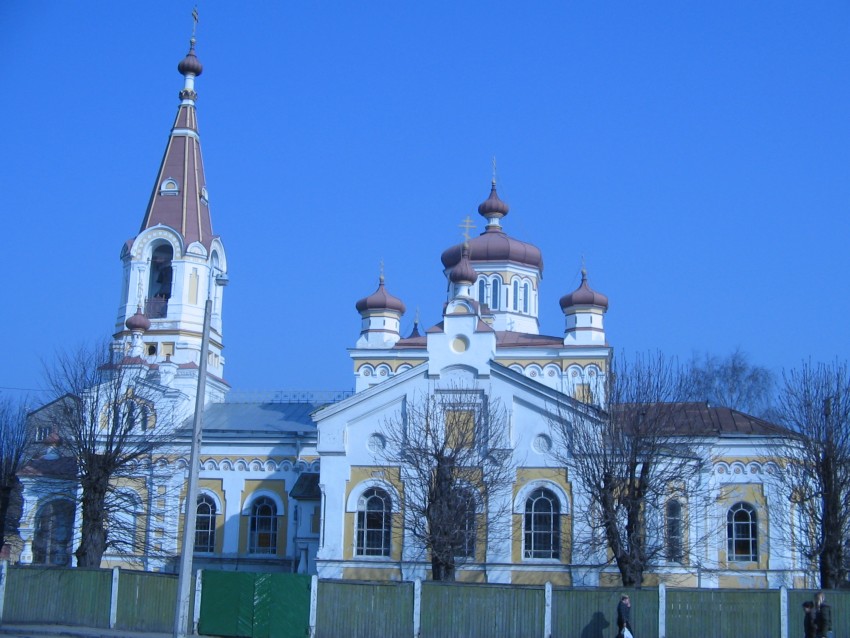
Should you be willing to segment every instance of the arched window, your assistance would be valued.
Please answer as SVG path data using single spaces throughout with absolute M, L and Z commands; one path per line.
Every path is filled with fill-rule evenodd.
M 194 552 L 207 553 L 213 553 L 215 550 L 215 540 L 217 516 L 216 505 L 214 501 L 209 495 L 203 494 L 197 498 L 196 523 L 196 528 L 194 548 Z
M 529 313 L 529 283 L 524 283 L 523 288 L 523 313 Z
M 390 556 L 392 502 L 390 496 L 383 490 L 379 488 L 369 488 L 358 499 L 356 530 L 356 544 L 355 553 L 359 556 Z
M 514 280 L 512 285 L 513 297 L 512 304 L 513 310 L 518 310 L 519 286 L 518 280 Z
M 254 554 L 275 554 L 277 550 L 277 509 L 273 500 L 267 497 L 261 497 L 252 504 L 250 519 L 249 539 L 248 552 Z
M 457 511 L 461 512 L 462 520 L 462 524 L 458 526 L 461 536 L 456 553 L 457 558 L 467 558 L 474 559 L 475 555 L 475 544 L 477 531 L 476 526 L 476 517 L 477 511 L 475 495 L 472 490 L 460 488 L 457 493 L 458 501 Z
M 150 413 L 148 406 L 144 402 L 133 400 L 128 400 L 123 404 L 124 412 L 125 424 L 128 431 L 142 432 L 146 431 L 149 423 Z
M 755 509 L 749 503 L 739 502 L 732 506 L 727 512 L 727 556 L 729 561 L 742 562 L 756 562 L 758 558 L 758 536 L 757 517 Z
M 41 507 L 36 515 L 35 530 L 33 541 L 33 563 L 38 564 L 62 566 L 70 566 L 70 543 L 72 534 L 74 514 L 74 506 L 70 501 L 62 500 L 53 500 Z
M 151 256 L 147 306 L 145 314 L 150 318 L 163 318 L 167 316 L 167 303 L 172 291 L 172 269 L 173 249 L 170 244 L 161 244 L 154 249 Z
M 535 558 L 556 559 L 560 558 L 560 505 L 555 495 L 549 490 L 540 488 L 531 493 L 525 504 L 524 525 L 524 558 Z
M 683 525 L 682 506 L 679 500 L 672 499 L 667 502 L 666 509 L 666 534 L 665 543 L 667 560 L 673 562 L 681 562 L 683 559 Z
M 480 279 L 478 282 L 478 300 L 481 305 L 486 304 L 486 283 L 484 279 Z
M 490 308 L 493 310 L 498 310 L 500 306 L 500 295 L 501 281 L 499 277 L 493 279 L 491 286 L 491 301 Z

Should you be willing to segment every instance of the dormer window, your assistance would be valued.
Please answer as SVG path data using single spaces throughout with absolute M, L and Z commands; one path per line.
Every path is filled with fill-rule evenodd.
M 160 189 L 160 195 L 165 196 L 177 196 L 179 193 L 179 189 L 177 181 L 172 178 L 166 178 L 162 183 Z
M 205 186 L 204 185 L 201 189 L 200 194 L 200 200 L 204 205 L 208 205 L 208 192 Z

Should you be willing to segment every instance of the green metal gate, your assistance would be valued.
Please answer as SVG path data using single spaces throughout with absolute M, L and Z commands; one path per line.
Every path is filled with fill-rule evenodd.
M 203 570 L 201 609 L 198 632 L 203 635 L 230 636 L 244 638 L 302 638 L 309 635 L 309 621 L 311 577 L 306 575 L 282 573 L 264 573 L 230 572 Z

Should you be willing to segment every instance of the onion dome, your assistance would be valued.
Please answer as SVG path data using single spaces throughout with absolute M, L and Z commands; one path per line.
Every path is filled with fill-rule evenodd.
M 147 331 L 151 326 L 150 320 L 143 314 L 140 306 L 138 306 L 135 314 L 126 320 L 125 324 L 128 329 L 134 332 L 138 331 L 143 332 Z
M 508 204 L 501 200 L 497 194 L 495 178 L 491 186 L 491 191 L 488 199 L 481 203 L 478 208 L 479 214 L 488 219 L 500 219 L 508 214 L 509 210 Z
M 356 304 L 356 309 L 361 313 L 372 310 L 392 310 L 404 315 L 406 308 L 404 304 L 401 300 L 387 292 L 384 286 L 384 278 L 381 274 L 379 281 L 379 285 L 377 290 L 369 296 L 359 300 Z
M 461 260 L 453 268 L 449 276 L 451 282 L 457 284 L 473 284 L 477 278 L 477 274 L 469 260 L 469 245 L 465 242 L 462 252 Z
M 474 262 L 512 262 L 542 271 L 544 266 L 540 250 L 534 245 L 520 241 L 509 236 L 499 226 L 490 226 L 484 233 L 468 241 L 469 251 L 469 261 Z M 445 250 L 442 254 L 441 258 L 444 268 L 453 268 L 462 260 L 463 244 L 458 244 Z
M 190 50 L 184 58 L 178 65 L 178 71 L 185 76 L 192 73 L 195 77 L 200 76 L 203 70 L 203 66 L 196 56 L 194 48 L 195 46 L 195 38 L 190 38 Z
M 479 213 L 492 221 L 481 235 L 468 240 L 469 260 L 473 262 L 511 262 L 542 271 L 543 263 L 541 252 L 536 246 L 515 239 L 507 235 L 498 223 L 499 219 L 508 213 L 508 205 L 497 196 L 494 182 L 492 186 L 490 197 L 479 206 Z M 441 258 L 444 268 L 453 268 L 461 261 L 464 244 L 457 244 L 443 251 Z
M 607 310 L 608 306 L 608 297 L 595 291 L 590 288 L 587 282 L 587 271 L 583 267 L 582 272 L 582 280 L 580 286 L 575 291 L 564 296 L 560 300 L 560 306 L 564 311 L 568 308 L 581 305 L 586 306 L 595 306 Z

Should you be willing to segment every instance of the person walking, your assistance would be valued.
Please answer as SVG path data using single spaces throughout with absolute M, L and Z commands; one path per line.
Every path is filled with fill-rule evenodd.
M 816 638 L 830 638 L 832 629 L 831 607 L 825 603 L 825 595 L 823 591 L 819 591 L 816 595 L 814 600 L 815 618 L 815 634 Z
M 816 638 L 816 622 L 814 604 L 812 601 L 805 601 L 802 606 L 804 611 L 803 625 L 804 631 L 804 638 Z
M 631 630 L 631 618 L 630 620 L 631 604 L 628 594 L 623 594 L 617 607 L 617 622 L 619 630 L 618 636 L 621 638 L 633 638 L 633 634 Z

